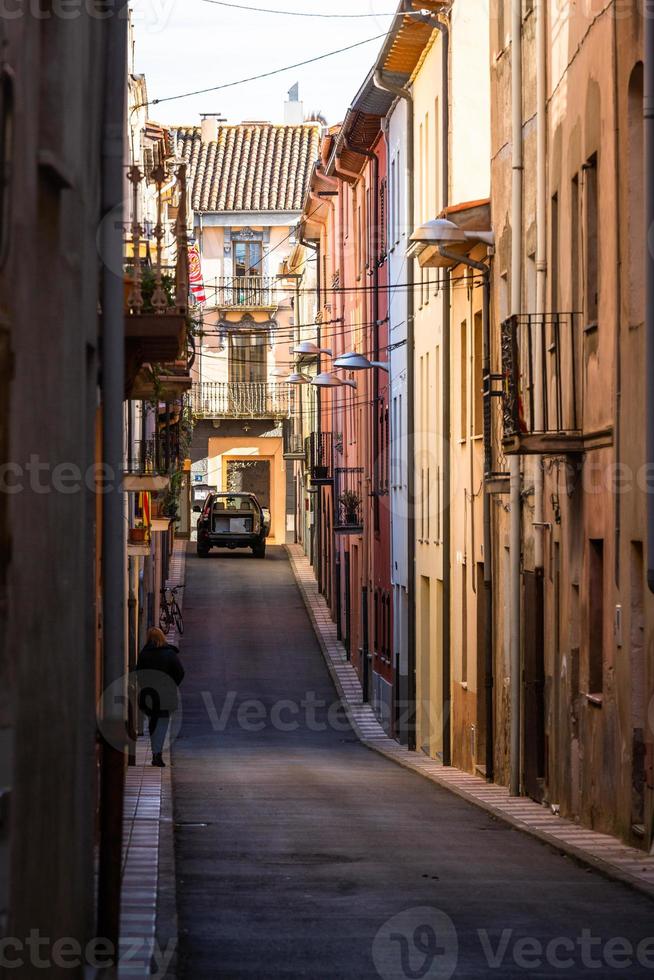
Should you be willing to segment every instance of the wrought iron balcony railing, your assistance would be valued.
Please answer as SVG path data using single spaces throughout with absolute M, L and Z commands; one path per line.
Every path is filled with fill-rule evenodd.
M 333 529 L 336 533 L 344 534 L 361 534 L 363 530 L 363 510 L 364 504 L 363 491 L 363 483 L 364 469 L 360 467 L 337 467 L 334 471 L 334 491 L 333 498 L 334 506 Z
M 299 459 L 301 460 L 305 458 L 305 451 L 304 438 L 302 433 L 299 429 L 299 420 L 289 419 L 283 419 L 283 457 L 287 459 Z
M 314 483 L 327 483 L 333 480 L 333 441 L 331 432 L 323 431 L 319 433 L 312 432 L 308 440 L 307 449 L 307 465 Z
M 583 395 L 579 365 L 581 345 L 581 316 L 573 313 L 531 314 L 510 317 L 501 324 L 503 449 L 506 454 L 559 454 L 582 451 L 584 447 L 583 428 Z
M 158 436 L 143 440 L 134 440 L 127 448 L 125 462 L 125 472 L 130 475 L 143 476 L 167 475 L 179 469 L 182 461 L 180 455 L 179 427 L 175 425 L 166 428 Z
M 218 277 L 208 285 L 208 301 L 210 305 L 226 309 L 240 308 L 247 309 L 274 309 L 278 306 L 277 297 L 278 284 L 274 277 L 251 276 Z
M 254 382 L 200 382 L 193 385 L 191 393 L 192 412 L 196 417 L 207 419 L 230 418 L 286 418 L 292 414 L 293 396 L 290 386 L 284 383 Z
M 134 316 L 151 315 L 186 315 L 189 293 L 187 220 L 186 165 L 181 163 L 176 169 L 160 164 L 147 174 L 137 166 L 131 166 L 126 173 L 132 188 L 131 210 L 134 217 L 129 227 L 125 244 L 126 282 L 125 305 L 127 314 Z M 165 221 L 164 211 L 165 205 L 164 196 L 172 193 L 178 206 L 174 223 L 170 225 Z M 146 198 L 151 204 L 153 213 L 139 222 L 143 184 L 145 188 Z M 171 193 L 171 180 L 175 186 Z

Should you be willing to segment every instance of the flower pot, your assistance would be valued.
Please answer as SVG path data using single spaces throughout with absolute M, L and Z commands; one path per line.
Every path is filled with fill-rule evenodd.
M 144 543 L 146 541 L 147 529 L 144 527 L 134 527 L 129 529 L 128 534 L 129 542 L 136 544 Z

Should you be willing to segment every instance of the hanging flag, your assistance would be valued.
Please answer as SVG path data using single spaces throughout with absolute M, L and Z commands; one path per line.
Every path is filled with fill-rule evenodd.
M 198 245 L 195 243 L 188 246 L 189 274 L 189 282 L 190 290 L 197 303 L 202 304 L 206 303 L 206 296 L 201 267 L 200 253 Z

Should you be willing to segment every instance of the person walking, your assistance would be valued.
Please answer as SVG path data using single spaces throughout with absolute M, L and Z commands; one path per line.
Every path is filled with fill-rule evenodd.
M 136 667 L 138 690 L 138 706 L 148 718 L 152 753 L 152 766 L 165 767 L 162 755 L 163 748 L 171 716 L 179 707 L 179 698 L 178 689 L 184 677 L 185 672 L 178 655 L 179 651 L 176 646 L 169 644 L 163 632 L 158 628 L 153 627 L 148 630 L 145 645 L 139 654 Z

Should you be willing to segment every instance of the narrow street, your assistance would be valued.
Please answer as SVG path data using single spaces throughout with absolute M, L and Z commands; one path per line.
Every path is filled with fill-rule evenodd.
M 653 932 L 651 902 L 639 894 L 590 872 L 360 745 L 334 707 L 335 693 L 284 551 L 274 546 L 265 561 L 253 560 L 247 552 L 219 553 L 201 561 L 189 550 L 185 599 L 183 719 L 173 750 L 174 812 L 180 942 L 179 976 L 191 980 L 206 978 L 345 978 L 575 976 L 651 976 L 654 944 L 645 945 L 624 974 L 626 939 L 634 949 Z M 441 912 L 453 920 L 453 934 Z M 405 916 L 383 929 L 400 912 Z

